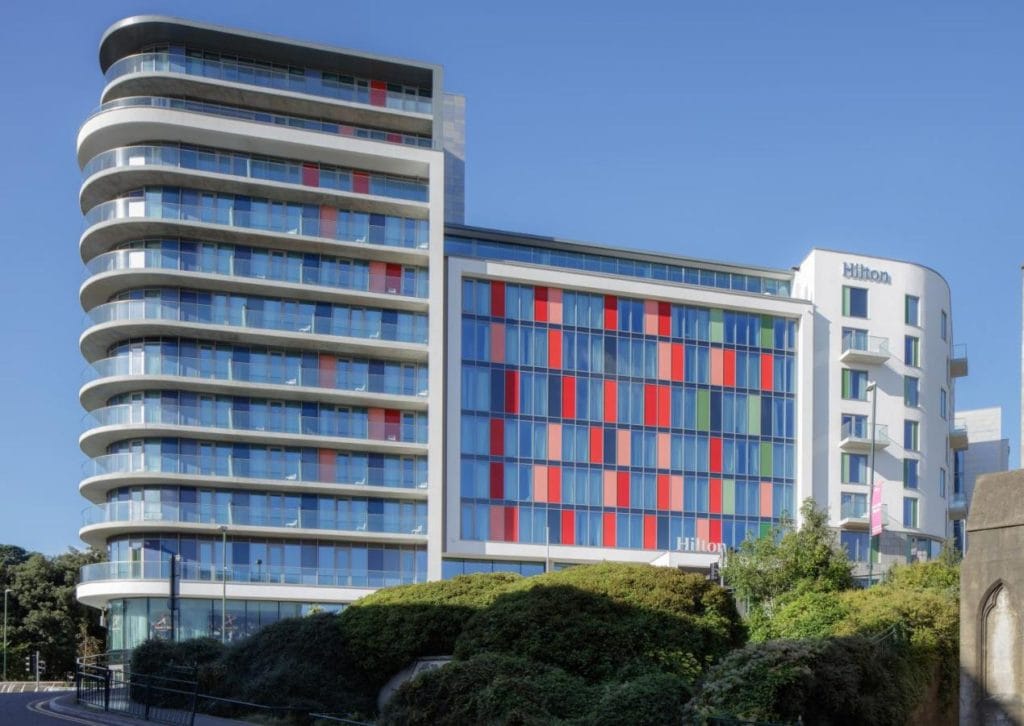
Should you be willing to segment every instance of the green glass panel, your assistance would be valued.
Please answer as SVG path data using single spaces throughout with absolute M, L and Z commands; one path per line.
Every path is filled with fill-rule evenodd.
M 761 413 L 761 396 L 751 393 L 748 397 L 748 434 L 755 436 L 760 435 Z
M 724 334 L 723 313 L 723 309 L 710 309 L 710 341 L 720 343 L 724 341 Z
M 772 447 L 770 443 L 766 442 L 761 442 L 760 461 L 760 471 L 762 476 L 769 476 L 772 471 Z
M 710 428 L 710 391 L 706 389 L 698 389 L 697 394 L 697 429 L 701 431 L 708 431 Z
M 735 480 L 723 480 L 722 507 L 722 514 L 731 515 L 735 514 Z
M 762 348 L 772 348 L 774 340 L 773 327 L 773 317 L 766 315 L 761 315 L 760 344 Z
M 771 529 L 772 525 L 768 522 L 761 522 L 760 525 L 760 537 L 764 538 L 771 535 Z

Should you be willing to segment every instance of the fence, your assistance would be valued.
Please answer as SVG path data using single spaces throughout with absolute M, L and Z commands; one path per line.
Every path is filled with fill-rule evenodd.
M 365 723 L 348 719 L 334 714 L 310 713 L 304 710 L 281 706 L 270 706 L 198 693 L 198 681 L 193 678 L 176 678 L 143 674 L 132 674 L 126 666 L 114 666 L 108 658 L 80 660 L 76 666 L 75 679 L 77 704 L 169 726 L 193 726 L 197 712 L 229 716 L 242 713 L 262 716 L 271 719 L 284 719 L 296 723 L 339 723 L 351 726 L 370 726 Z M 194 675 L 193 669 L 181 669 L 184 675 Z
M 131 717 L 172 726 L 193 726 L 199 697 L 197 681 L 131 673 L 126 670 L 95 662 L 81 662 L 76 665 L 75 681 L 76 699 L 79 704 L 109 712 L 121 713 Z

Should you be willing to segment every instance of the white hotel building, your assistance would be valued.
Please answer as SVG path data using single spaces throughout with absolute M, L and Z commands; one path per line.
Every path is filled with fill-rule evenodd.
M 80 295 L 89 320 L 80 350 L 96 373 L 79 394 L 91 422 L 79 441 L 89 463 L 79 491 L 91 504 L 80 536 L 108 553 L 110 562 L 84 569 L 78 599 L 109 612 L 110 650 L 130 648 L 145 638 L 214 635 L 229 641 L 310 607 L 337 608 L 380 587 L 495 569 L 534 574 L 549 568 L 610 559 L 704 569 L 747 536 L 760 536 L 809 496 L 825 507 L 862 574 L 867 573 L 871 449 L 885 507 L 876 572 L 893 562 L 934 555 L 950 531 L 951 451 L 967 444 L 953 424 L 954 378 L 966 374 L 966 357 L 954 353 L 950 291 L 939 273 L 912 263 L 816 249 L 794 269 L 764 269 L 463 226 L 463 99 L 444 93 L 440 67 L 157 16 L 118 21 L 100 40 L 101 105 L 78 132 L 84 261 L 89 274 Z

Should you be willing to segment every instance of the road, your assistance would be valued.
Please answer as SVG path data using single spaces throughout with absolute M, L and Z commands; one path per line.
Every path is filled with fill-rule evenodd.
M 61 694 L 45 693 L 6 693 L 0 694 L 0 724 L 7 726 L 56 726 L 63 724 L 75 723 L 81 726 L 104 726 L 102 722 L 83 717 L 73 716 L 68 716 L 51 712 L 47 708 L 48 702 Z

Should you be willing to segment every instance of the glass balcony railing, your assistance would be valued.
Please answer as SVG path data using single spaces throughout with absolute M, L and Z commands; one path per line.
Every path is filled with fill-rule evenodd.
M 284 126 L 333 135 L 429 149 L 434 147 L 432 137 L 343 124 L 328 120 L 273 113 L 225 105 L 189 100 L 156 96 L 135 96 L 118 99 L 101 104 L 90 117 L 115 109 L 148 107 L 184 111 L 278 126 Z
M 864 501 L 843 503 L 841 506 L 841 519 L 860 519 L 867 518 L 868 514 L 866 500 Z
M 92 362 L 93 379 L 120 376 L 171 376 L 212 380 L 322 388 L 363 393 L 373 393 L 422 397 L 427 395 L 427 368 L 419 368 L 406 371 L 398 368 L 391 374 L 366 373 L 365 375 L 340 377 L 332 372 L 299 365 L 263 364 L 208 357 L 200 358 L 146 351 L 145 353 L 126 353 Z
M 297 455 L 291 459 L 285 456 L 254 458 L 242 457 L 231 454 L 219 455 L 215 453 L 197 455 L 161 453 L 150 454 L 140 451 L 100 455 L 85 462 L 84 473 L 85 478 L 115 474 L 176 474 L 215 477 L 224 477 L 294 482 L 330 483 L 343 485 L 406 489 L 427 489 L 427 482 L 415 476 L 411 466 L 406 474 L 399 466 L 366 470 L 357 480 L 340 472 L 341 467 L 321 466 L 316 455 L 310 460 L 303 460 Z
M 222 151 L 175 145 L 146 145 L 115 148 L 101 153 L 91 159 L 83 169 L 83 177 L 87 178 L 100 171 L 115 168 L 136 168 L 142 166 L 167 167 L 216 173 L 252 179 L 294 184 L 310 187 L 388 197 L 412 201 L 428 202 L 428 183 L 419 181 L 315 164 L 310 164 Z
M 121 404 L 103 407 L 90 411 L 86 418 L 86 429 L 108 426 L 134 426 L 149 425 L 182 426 L 362 439 L 368 440 L 423 444 L 427 442 L 427 426 L 425 418 L 417 423 L 390 423 L 370 421 L 364 427 L 342 421 L 338 415 L 309 416 L 291 415 L 282 410 L 278 415 L 273 412 L 256 415 L 249 411 L 228 410 L 226 419 L 213 410 L 200 406 L 194 407 L 148 402 L 144 404 Z
M 852 439 L 866 442 L 870 442 L 871 438 L 871 434 L 869 426 L 865 422 L 855 421 L 844 423 L 841 428 L 841 433 L 840 440 Z M 875 443 L 879 445 L 888 444 L 889 440 L 886 425 L 879 425 L 875 424 Z
M 419 516 L 409 513 L 386 514 L 325 512 L 299 509 L 269 510 L 238 506 L 203 506 L 196 504 L 149 503 L 141 501 L 118 501 L 90 507 L 83 511 L 83 526 L 127 522 L 149 522 L 276 527 L 323 530 L 421 535 L 426 533 L 427 524 L 425 511 Z
M 376 81 L 344 81 L 332 74 L 325 74 L 315 69 L 295 69 L 226 58 L 221 59 L 198 57 L 183 53 L 149 52 L 124 57 L 112 64 L 104 74 L 108 83 L 125 75 L 148 72 L 167 72 L 239 83 L 265 88 L 301 93 L 375 107 L 425 114 L 432 114 L 432 99 L 418 90 L 403 88 L 398 90 Z
M 118 301 L 102 304 L 90 310 L 87 314 L 89 320 L 96 325 L 110 322 L 129 321 L 166 321 L 273 330 L 286 332 L 336 336 L 422 344 L 427 342 L 426 319 L 401 323 L 364 323 L 317 317 L 315 313 L 270 312 L 250 309 L 142 299 Z
M 330 279 L 320 269 L 301 265 L 274 264 L 273 255 L 267 265 L 253 265 L 251 259 L 242 264 L 234 264 L 235 257 L 228 258 L 226 267 L 220 258 L 207 258 L 196 253 L 157 249 L 121 249 L 99 255 L 85 264 L 90 276 L 114 271 L 154 269 L 193 272 L 259 280 L 270 280 L 313 285 L 364 292 L 424 298 L 428 297 L 429 285 L 425 269 L 422 274 L 400 276 L 369 272 L 357 275 L 351 274 Z
M 315 205 L 267 204 L 267 209 L 258 211 L 245 211 L 228 205 L 186 204 L 149 199 L 141 196 L 120 198 L 101 203 L 90 209 L 84 217 L 86 227 L 113 220 L 124 219 L 153 219 L 205 223 L 291 235 L 319 237 L 337 241 L 417 249 L 427 249 L 429 242 L 429 226 L 428 221 L 354 213 L 345 221 L 338 221 L 339 214 L 345 215 L 344 210 L 328 210 L 334 217 L 327 219 Z M 372 218 L 381 217 L 381 225 L 372 224 Z
M 843 335 L 842 344 L 842 349 L 844 353 L 848 351 L 853 351 L 875 355 L 886 356 L 890 355 L 888 338 L 864 335 L 865 334 L 850 334 L 848 333 Z
M 184 581 L 210 581 L 243 584 L 285 584 L 336 587 L 383 587 L 426 581 L 426 573 L 390 571 L 360 571 L 267 565 L 230 565 L 226 568 L 211 564 L 187 561 L 178 563 L 178 577 Z M 155 562 L 143 562 L 131 561 L 97 563 L 84 566 L 81 570 L 79 582 L 83 584 L 93 582 L 116 580 L 168 580 L 170 575 L 170 560 Z

